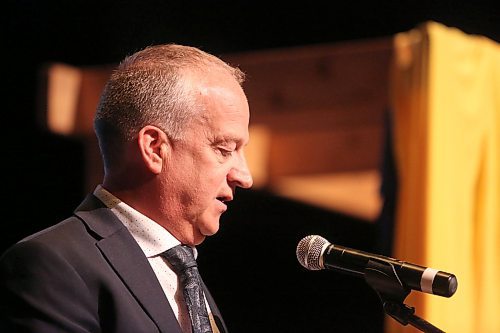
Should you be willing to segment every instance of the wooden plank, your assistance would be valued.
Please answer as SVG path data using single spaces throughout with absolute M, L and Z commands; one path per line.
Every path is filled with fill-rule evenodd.
M 356 171 L 372 169 L 378 169 L 381 158 L 382 148 L 383 129 L 378 126 L 367 126 L 365 127 L 351 128 L 343 130 L 306 132 L 273 132 L 270 142 L 269 171 L 269 178 L 271 182 L 275 179 L 284 176 L 305 174 Z

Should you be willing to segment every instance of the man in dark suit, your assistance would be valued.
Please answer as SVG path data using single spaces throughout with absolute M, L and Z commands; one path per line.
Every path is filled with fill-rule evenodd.
M 189 246 L 196 253 L 196 245 L 219 230 L 219 218 L 227 209 L 227 201 L 233 200 L 236 187 L 249 188 L 253 184 L 242 149 L 248 142 L 249 110 L 247 100 L 241 86 L 245 76 L 241 71 L 196 48 L 170 44 L 149 47 L 126 58 L 112 74 L 103 92 L 95 117 L 95 128 L 105 167 L 105 178 L 75 211 L 74 215 L 54 226 L 22 240 L 6 251 L 0 259 L 0 327 L 15 332 L 198 332 L 182 290 L 182 281 L 163 254 L 168 250 L 182 244 Z M 202 303 L 207 307 L 210 324 L 203 332 L 227 332 L 225 324 L 207 288 L 203 284 Z

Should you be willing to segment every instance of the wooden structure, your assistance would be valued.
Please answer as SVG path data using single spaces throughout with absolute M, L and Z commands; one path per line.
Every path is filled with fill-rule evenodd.
M 251 142 L 247 151 L 250 168 L 254 175 L 255 187 L 267 189 L 276 194 L 373 221 L 379 213 L 381 201 L 378 195 L 380 165 L 384 135 L 384 114 L 388 107 L 389 66 L 392 54 L 392 37 L 372 40 L 343 42 L 329 45 L 319 45 L 221 55 L 223 59 L 245 71 L 248 77 L 245 87 L 251 110 Z M 102 165 L 92 127 L 93 116 L 100 94 L 113 66 L 77 67 L 66 64 L 54 63 L 44 68 L 42 125 L 55 133 L 80 137 L 86 142 L 87 152 L 86 188 L 91 191 L 102 179 Z

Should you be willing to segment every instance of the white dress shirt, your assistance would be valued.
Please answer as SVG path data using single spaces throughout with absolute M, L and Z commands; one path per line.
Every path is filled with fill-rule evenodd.
M 137 211 L 110 193 L 99 184 L 93 193 L 100 200 L 114 213 L 125 226 L 132 235 L 144 253 L 157 277 L 164 292 L 178 320 L 183 332 L 191 333 L 191 325 L 188 312 L 184 300 L 182 289 L 180 289 L 178 279 L 164 258 L 160 254 L 169 249 L 180 244 L 178 240 L 164 228 L 146 216 Z M 194 247 L 194 253 L 196 259 L 197 252 Z M 207 308 L 210 313 L 210 309 L 207 303 Z

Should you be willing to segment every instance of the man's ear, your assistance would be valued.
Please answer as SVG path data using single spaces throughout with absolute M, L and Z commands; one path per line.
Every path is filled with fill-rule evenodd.
M 167 135 L 162 130 L 155 126 L 147 125 L 140 130 L 138 134 L 138 146 L 141 157 L 145 167 L 153 173 L 158 175 L 162 170 L 164 161 L 163 159 L 165 152 L 165 147 L 169 147 L 169 141 Z

